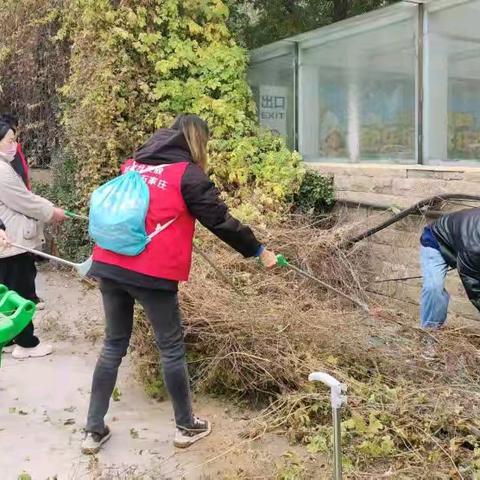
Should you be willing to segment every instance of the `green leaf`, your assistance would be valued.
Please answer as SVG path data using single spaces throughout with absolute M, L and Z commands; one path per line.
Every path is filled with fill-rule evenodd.
M 117 402 L 120 401 L 122 394 L 119 388 L 117 387 L 115 387 L 112 393 L 112 397 L 113 401 Z
M 327 438 L 323 435 L 315 435 L 307 446 L 307 448 L 308 452 L 313 454 L 320 453 L 325 453 L 329 451 L 328 443 Z

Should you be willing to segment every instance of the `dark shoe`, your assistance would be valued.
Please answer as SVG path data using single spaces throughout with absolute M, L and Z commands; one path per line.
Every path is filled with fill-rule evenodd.
M 87 432 L 83 441 L 81 449 L 82 453 L 88 455 L 92 455 L 97 454 L 100 450 L 103 444 L 107 442 L 111 437 L 111 432 L 108 426 L 106 426 L 103 435 L 95 432 Z
M 185 427 L 177 427 L 175 435 L 174 445 L 179 448 L 186 448 L 190 446 L 199 440 L 207 436 L 211 433 L 211 424 L 209 421 L 200 419 L 196 417 L 194 417 L 193 425 L 187 428 Z

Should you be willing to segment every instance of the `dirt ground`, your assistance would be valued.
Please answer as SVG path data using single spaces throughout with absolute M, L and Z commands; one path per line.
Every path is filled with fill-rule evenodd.
M 0 480 L 30 480 L 130 479 L 189 479 L 256 478 L 274 478 L 277 465 L 282 462 L 282 456 L 293 450 L 282 437 L 270 435 L 254 442 L 241 438 L 249 414 L 219 401 L 202 397 L 196 399 L 195 411 L 213 422 L 214 429 L 211 436 L 186 451 L 176 450 L 172 444 L 174 428 L 170 402 L 158 403 L 148 399 L 135 377 L 133 368 L 128 357 L 123 364 L 119 376 L 117 401 L 112 401 L 107 421 L 113 430 L 113 437 L 97 457 L 82 456 L 80 449 L 89 396 L 91 378 L 101 342 L 103 326 L 103 315 L 99 293 L 96 289 L 88 287 L 70 274 L 44 267 L 39 275 L 38 284 L 39 295 L 46 300 L 46 310 L 37 314 L 35 323 L 40 337 L 54 344 L 55 352 L 49 357 L 19 361 L 7 354 L 3 355 L 0 370 Z

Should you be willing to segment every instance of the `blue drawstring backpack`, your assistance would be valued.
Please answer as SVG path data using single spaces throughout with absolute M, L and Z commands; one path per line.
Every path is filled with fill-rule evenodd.
M 92 194 L 90 202 L 89 225 L 89 233 L 91 237 L 101 248 L 120 254 L 128 256 L 136 256 L 143 252 L 152 238 L 173 223 L 174 219 L 163 225 L 159 224 L 152 234 L 146 235 L 145 222 L 149 206 L 150 196 L 149 188 L 139 172 L 131 170 L 97 188 Z

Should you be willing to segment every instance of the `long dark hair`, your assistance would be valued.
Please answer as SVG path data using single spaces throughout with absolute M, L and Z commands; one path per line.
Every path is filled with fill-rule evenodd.
M 207 167 L 208 159 L 208 155 L 207 146 L 209 138 L 209 131 L 208 124 L 198 116 L 193 114 L 183 114 L 177 117 L 171 128 L 182 132 L 183 133 L 189 147 L 193 161 L 201 167 L 205 171 Z
M 0 120 L 0 141 L 2 141 L 9 131 L 10 130 L 12 129 L 12 126 L 8 123 L 4 121 Z
M 18 118 L 15 114 L 11 113 L 4 113 L 0 115 L 0 122 L 3 123 L 7 123 L 9 124 L 11 129 L 16 133 L 18 128 L 19 122 Z

